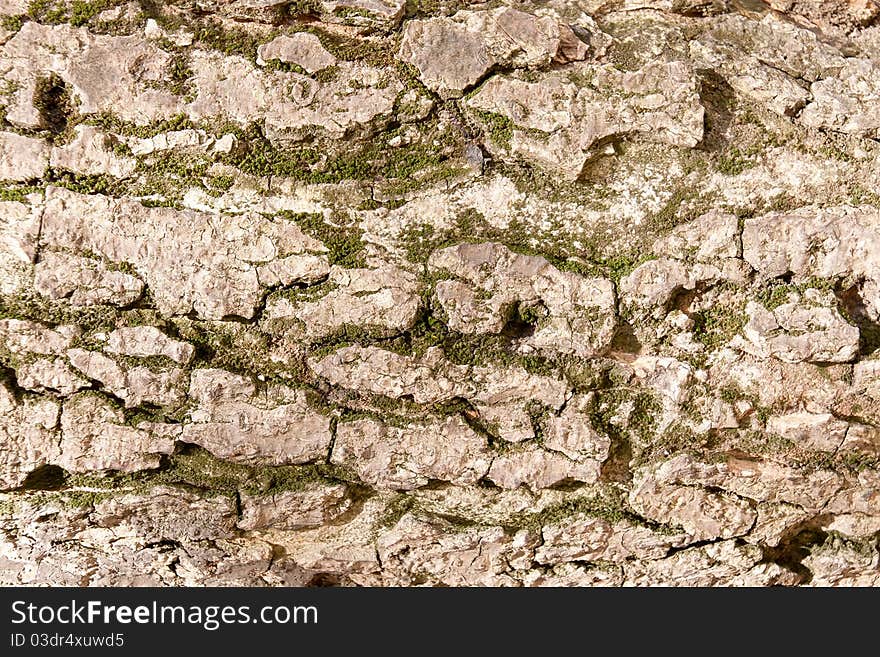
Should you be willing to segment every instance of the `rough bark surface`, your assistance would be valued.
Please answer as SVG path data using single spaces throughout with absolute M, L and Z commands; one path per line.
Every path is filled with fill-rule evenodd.
M 598 585 L 880 585 L 880 6 L 873 1 L 507 1 L 91 2 L 0 0 L 0 583 L 16 585 Z

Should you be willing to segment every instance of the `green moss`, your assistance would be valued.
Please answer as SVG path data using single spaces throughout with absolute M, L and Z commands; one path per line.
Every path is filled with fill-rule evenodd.
M 34 20 L 38 20 L 51 8 L 54 3 L 54 0 L 31 0 L 28 4 L 27 13 L 28 17 Z
M 736 335 L 740 332 L 745 325 L 747 318 L 742 308 L 738 306 L 732 307 L 722 304 L 718 304 L 708 309 L 695 312 L 691 314 L 691 318 L 694 322 L 693 331 L 694 339 L 704 345 L 711 350 L 724 346 Z
M 192 448 L 186 452 L 170 457 L 168 465 L 157 473 L 156 479 L 164 483 L 181 483 L 212 491 L 231 493 L 238 491 L 254 494 L 270 494 L 283 491 L 301 490 L 313 483 L 325 481 L 352 481 L 352 475 L 342 468 L 325 464 L 317 464 L 301 466 L 252 466 L 234 463 L 218 459 L 205 450 Z
M 130 356 L 122 354 L 113 354 L 113 359 L 128 369 L 140 366 L 147 367 L 154 371 L 164 371 L 178 368 L 180 364 L 169 357 L 161 355 L 139 356 Z M 120 324 L 124 324 L 124 320 L 120 320 Z
M 33 193 L 42 193 L 43 188 L 38 186 L 0 186 L 0 201 L 6 201 L 27 202 L 27 195 Z
M 857 476 L 861 471 L 875 471 L 880 465 L 880 457 L 874 454 L 868 454 L 863 452 L 841 451 L 835 453 L 801 450 L 792 450 L 790 446 L 786 454 L 787 460 L 800 469 L 807 472 L 812 472 L 819 469 L 832 470 Z
M 733 404 L 738 401 L 744 398 L 744 395 L 741 389 L 737 385 L 729 384 L 722 387 L 719 391 L 719 398 L 723 401 L 729 404 Z
M 849 201 L 854 205 L 867 205 L 880 206 L 880 195 L 873 191 L 869 190 L 858 184 L 852 184 L 849 189 Z
M 120 157 L 132 157 L 133 155 L 130 147 L 125 143 L 111 136 L 110 142 L 111 140 L 110 148 L 114 154 Z
M 114 493 L 106 491 L 74 490 L 70 491 L 65 491 L 60 497 L 67 506 L 75 508 L 91 508 L 103 501 L 113 497 Z
M 855 158 L 848 148 L 846 143 L 835 143 L 832 139 L 824 145 L 816 148 L 816 153 L 826 158 L 833 159 L 847 163 L 853 163 Z M 830 137 L 828 134 L 826 138 Z
M 798 452 L 797 444 L 776 434 L 761 430 L 752 429 L 738 433 L 734 442 L 737 448 L 749 454 L 762 455 L 785 455 L 786 458 Z M 769 409 L 766 409 L 768 415 L 760 422 L 765 423 L 769 415 Z M 766 407 L 758 406 L 758 413 Z
M 180 52 L 176 52 L 172 54 L 171 62 L 166 77 L 165 87 L 170 93 L 190 99 L 194 99 L 194 87 L 192 80 L 194 74 L 190 66 L 189 54 Z
M 707 436 L 698 435 L 684 422 L 675 422 L 665 429 L 659 436 L 652 440 L 646 448 L 642 450 L 637 459 L 638 463 L 646 463 L 653 460 L 666 457 L 684 450 L 703 446 L 707 440 Z
M 114 2 L 110 0 L 93 0 L 89 1 L 79 0 L 73 0 L 70 4 L 70 23 L 75 26 L 81 26 L 86 24 L 99 13 L 109 8 L 122 3 L 122 1 L 118 2 Z
M 102 194 L 118 197 L 140 197 L 142 204 L 148 207 L 161 206 L 180 207 L 180 202 L 185 192 L 195 186 L 204 187 L 209 193 L 224 181 L 206 174 L 211 162 L 209 155 L 170 151 L 143 157 L 138 160 L 135 177 L 123 179 L 105 175 L 84 175 L 62 170 L 50 170 L 50 182 L 83 194 Z M 119 153 L 126 151 L 127 147 L 119 141 Z
M 253 466 L 221 460 L 201 448 L 191 446 L 182 452 L 169 456 L 157 470 L 132 473 L 111 473 L 106 476 L 94 475 L 66 475 L 64 485 L 66 489 L 57 494 L 60 500 L 73 507 L 89 507 L 104 499 L 127 493 L 142 494 L 157 486 L 169 485 L 198 488 L 201 494 L 211 496 L 234 496 L 239 492 L 256 495 L 271 495 L 278 492 L 302 490 L 317 482 L 358 484 L 357 478 L 345 468 L 327 464 L 314 464 L 298 466 Z
M 329 66 L 318 71 L 313 74 L 314 79 L 320 83 L 325 84 L 331 83 L 337 79 L 340 73 L 339 67 L 335 65 Z
M 647 441 L 655 433 L 662 408 L 660 402 L 654 394 L 648 391 L 638 391 L 632 399 L 633 407 L 627 422 L 627 431 L 637 434 L 642 441 Z
M 440 241 L 436 238 L 437 232 L 433 225 L 425 223 L 409 226 L 399 233 L 399 240 L 405 251 L 407 259 L 411 262 L 416 263 L 425 263 L 430 255 L 437 247 Z
M 166 179 L 171 179 L 182 182 L 195 182 L 206 175 L 207 170 L 211 163 L 210 157 L 200 154 L 187 154 L 170 151 L 165 151 L 139 161 L 138 170 L 151 175 Z
M 360 142 L 354 147 L 349 143 L 343 145 L 318 138 L 292 149 L 279 148 L 266 139 L 259 125 L 252 124 L 244 128 L 227 122 L 207 121 L 200 127 L 181 115 L 145 126 L 137 126 L 105 113 L 86 121 L 110 132 L 145 138 L 167 131 L 202 128 L 213 134 L 233 133 L 240 147 L 231 152 L 213 157 L 206 154 L 161 153 L 141 161 L 138 170 L 147 175 L 145 181 L 125 190 L 128 195 L 142 196 L 155 195 L 166 197 L 172 201 L 179 198 L 188 186 L 197 185 L 210 190 L 215 187 L 205 176 L 208 167 L 216 161 L 257 177 L 285 177 L 308 183 L 336 183 L 348 180 L 369 180 L 387 196 L 401 195 L 428 184 L 459 175 L 462 171 L 450 158 L 464 148 L 456 140 L 461 138 L 441 129 L 436 121 L 425 127 L 422 138 L 401 146 L 392 146 L 388 143 L 402 131 L 398 128 L 381 133 L 371 140 Z
M 316 16 L 320 14 L 321 10 L 321 6 L 319 0 L 295 0 L 285 5 L 285 12 L 287 16 L 294 18 L 302 16 L 311 15 Z
M 763 426 L 775 410 L 760 403 L 759 395 L 745 391 L 738 385 L 734 383 L 727 383 L 719 391 L 719 398 L 727 403 L 734 404 L 739 401 L 746 401 L 752 407 L 755 419 Z
M 630 252 L 628 253 L 620 253 L 610 257 L 599 259 L 597 264 L 603 269 L 603 273 L 615 283 L 619 283 L 621 279 L 630 274 L 638 267 L 648 261 L 657 258 L 652 254 Z
M 416 508 L 416 500 L 412 495 L 406 494 L 399 494 L 387 504 L 376 525 L 381 528 L 390 528 L 397 524 L 402 517 Z
M 450 362 L 465 366 L 482 366 L 521 367 L 533 374 L 552 376 L 558 375 L 560 369 L 551 359 L 538 355 L 522 355 L 516 351 L 516 338 L 503 333 L 495 335 L 472 335 L 459 333 L 448 328 L 445 323 L 429 312 L 425 312 L 415 326 L 407 333 L 396 338 L 383 341 L 381 347 L 402 355 L 420 357 L 431 347 L 439 347 Z
M 59 169 L 50 169 L 48 178 L 53 184 L 81 194 L 101 194 L 114 196 L 123 194 L 127 188 L 123 182 L 107 174 L 81 174 Z
M 539 532 L 543 527 L 563 523 L 576 516 L 583 515 L 604 520 L 610 523 L 624 522 L 628 521 L 636 525 L 645 526 L 659 533 L 674 534 L 679 528 L 648 521 L 634 513 L 628 508 L 621 492 L 614 489 L 607 489 L 590 496 L 573 496 L 536 513 L 524 513 L 513 516 L 506 524 L 511 530 L 526 529 Z
M 761 304 L 766 308 L 771 311 L 788 302 L 790 294 L 794 291 L 792 286 L 784 284 L 778 284 L 762 289 L 757 296 Z
M 308 31 L 318 36 L 323 46 L 332 54 L 339 59 L 347 61 L 357 61 L 372 66 L 380 67 L 393 66 L 397 47 L 396 40 L 388 38 L 378 38 L 368 39 L 354 38 L 337 33 L 326 31 L 317 27 L 309 27 Z
M 525 255 L 543 257 L 559 269 L 590 276 L 602 273 L 602 264 L 582 258 L 573 253 L 569 237 L 561 231 L 536 232 L 532 226 L 517 220 L 511 221 L 504 229 L 491 226 L 483 215 L 471 207 L 459 213 L 450 228 L 439 230 L 428 224 L 419 224 L 402 231 L 400 241 L 402 247 L 413 262 L 424 263 L 435 249 L 462 243 L 500 242 L 513 251 Z
M 435 250 L 462 243 L 499 242 L 514 252 L 543 258 L 562 271 L 570 271 L 587 277 L 602 276 L 617 282 L 643 263 L 656 257 L 652 254 L 633 250 L 618 253 L 609 257 L 604 257 L 598 253 L 598 247 L 590 243 L 579 249 L 573 248 L 571 235 L 562 229 L 538 231 L 528 224 L 515 220 L 502 229 L 490 225 L 483 215 L 471 207 L 458 214 L 450 228 L 438 229 L 429 224 L 414 224 L 401 231 L 398 242 L 411 262 L 424 264 Z M 526 323 L 535 324 L 531 318 Z M 449 277 L 440 273 L 439 277 Z
M 16 510 L 15 498 L 11 496 L 7 495 L 0 502 L 0 518 L 5 520 L 14 518 Z
M 525 513 L 515 516 L 511 520 L 510 525 L 517 529 L 528 529 L 539 532 L 545 526 L 559 524 L 577 515 L 584 515 L 603 519 L 609 522 L 620 522 L 627 518 L 621 498 L 609 495 L 608 497 L 574 497 L 555 504 L 537 513 Z
M 285 298 L 295 304 L 316 301 L 322 298 L 339 287 L 336 284 L 326 279 L 318 283 L 304 287 L 295 287 L 285 288 L 272 293 L 269 297 L 269 300 L 280 298 Z
M 847 453 L 839 454 L 837 461 L 842 464 L 845 469 L 855 473 L 866 471 L 871 472 L 875 472 L 880 466 L 880 458 L 876 455 L 859 452 L 849 452 Z
M 659 231 L 668 231 L 676 226 L 696 218 L 712 207 L 713 195 L 703 194 L 691 187 L 675 189 L 671 196 L 660 209 L 648 218 L 648 222 L 652 229 Z
M 25 16 L 19 15 L 8 15 L 0 17 L 0 27 L 11 32 L 18 32 L 24 24 Z
M 350 21 L 343 21 L 343 24 L 352 24 L 357 25 L 362 24 L 356 19 L 363 18 L 371 19 L 376 15 L 368 10 L 354 7 L 337 7 L 333 10 L 332 14 L 344 19 L 354 19 Z
M 294 73 L 305 76 L 309 76 L 309 73 L 301 66 L 294 63 L 282 61 L 278 59 L 273 59 L 266 62 L 262 67 L 263 70 L 268 71 L 277 71 L 290 73 Z
M 436 123 L 429 123 L 424 126 L 419 140 L 414 140 L 404 146 L 392 147 L 388 143 L 400 134 L 399 129 L 384 133 L 380 138 L 366 143 L 352 159 L 340 157 L 330 170 L 337 176 L 342 173 L 342 178 L 394 180 L 397 184 L 397 190 L 401 193 L 449 176 L 453 169 L 449 162 L 451 155 L 464 149 L 461 135 L 443 129 Z
M 223 156 L 221 162 L 235 167 L 247 174 L 261 177 L 266 176 L 287 176 L 302 180 L 313 178 L 310 182 L 320 182 L 321 175 L 312 173 L 312 167 L 320 161 L 320 152 L 316 149 L 307 146 L 294 150 L 280 150 L 270 143 L 263 135 L 259 126 L 253 124 L 243 129 L 234 126 L 233 132 L 244 147 L 240 150 Z
M 613 438 L 631 434 L 641 444 L 649 444 L 654 436 L 661 409 L 660 402 L 652 392 L 627 386 L 615 386 L 597 390 L 594 404 L 589 414 L 593 427 L 607 434 Z M 618 422 L 618 414 L 623 404 L 632 404 L 624 430 Z
M 87 330 L 103 330 L 112 329 L 116 324 L 118 312 L 115 308 L 107 306 L 72 307 L 62 301 L 51 301 L 32 293 L 25 293 L 18 295 L 12 295 L 0 296 L 0 318 L 9 318 L 34 321 L 51 325 L 68 324 L 76 324 Z
M 804 205 L 803 200 L 795 197 L 785 192 L 781 192 L 768 201 L 761 210 L 763 212 L 776 212 L 783 213 L 792 211 Z
M 492 112 L 471 108 L 469 109 L 485 127 L 489 139 L 498 146 L 506 149 L 510 149 L 510 144 L 515 126 L 511 119 L 500 114 Z
M 836 280 L 816 277 L 811 277 L 793 284 L 773 280 L 756 295 L 756 300 L 767 309 L 771 311 L 788 302 L 791 295 L 796 294 L 802 297 L 806 289 L 815 289 L 821 292 L 833 292 L 836 285 Z
M 84 122 L 99 128 L 104 131 L 140 138 L 150 138 L 162 133 L 187 129 L 196 129 L 198 126 L 182 113 L 174 115 L 166 119 L 157 120 L 145 125 L 141 125 L 125 121 L 108 111 L 104 111 L 85 118 Z
M 612 43 L 607 53 L 608 60 L 618 69 L 624 71 L 636 71 L 644 66 L 645 49 L 643 40 L 631 38 L 615 39 Z
M 316 341 L 310 347 L 310 357 L 320 358 L 348 345 L 376 346 L 403 356 L 420 358 L 432 347 L 440 348 L 451 363 L 464 366 L 482 366 L 521 367 L 532 374 L 558 377 L 560 368 L 552 359 L 536 354 L 524 355 L 517 352 L 517 335 L 505 332 L 495 335 L 475 335 L 463 334 L 452 330 L 430 309 L 430 289 L 425 296 L 423 311 L 413 328 L 399 335 L 384 338 L 381 331 L 374 331 L 364 326 L 343 326 L 334 334 Z
M 734 146 L 718 157 L 716 167 L 719 172 L 725 175 L 732 176 L 738 175 L 744 171 L 757 165 L 757 161 L 756 156 L 762 152 L 763 148 L 759 145 L 753 145 L 742 149 Z
M 266 140 L 258 126 L 253 125 L 238 134 L 240 142 L 246 146 L 242 151 L 224 156 L 223 162 L 254 176 L 283 176 L 310 183 L 335 183 L 345 180 L 397 181 L 403 191 L 415 185 L 427 184 L 432 178 L 438 179 L 448 175 L 450 169 L 445 164 L 453 150 L 449 146 L 449 140 L 426 126 L 423 140 L 396 147 L 389 146 L 389 141 L 399 134 L 399 130 L 391 130 L 352 148 L 349 143 L 344 150 L 320 147 L 316 144 L 288 150 L 279 149 Z
M 191 343 L 196 347 L 194 366 L 218 368 L 247 375 L 259 374 L 268 377 L 282 376 L 288 383 L 307 380 L 307 373 L 304 362 L 297 367 L 289 366 L 282 367 L 272 361 L 270 357 L 271 348 L 270 337 L 259 330 L 256 326 L 225 322 L 209 322 L 197 321 L 186 318 L 175 318 L 170 322 L 174 330 L 181 339 Z
M 393 398 L 382 395 L 360 391 L 347 397 L 340 407 L 328 404 L 323 394 L 308 388 L 306 394 L 311 406 L 332 417 L 338 417 L 339 423 L 365 419 L 372 419 L 394 427 L 407 428 L 420 421 L 436 417 L 445 417 L 464 414 L 473 415 L 473 408 L 468 402 L 458 399 L 446 400 L 431 404 L 422 404 L 411 401 L 408 397 Z
M 296 222 L 305 233 L 318 240 L 328 249 L 328 259 L 330 264 L 348 268 L 364 267 L 362 234 L 358 226 L 347 216 L 336 213 L 328 220 L 319 214 L 303 213 L 295 213 L 284 211 L 277 216 Z
M 27 16 L 33 20 L 49 24 L 57 24 L 68 23 L 76 27 L 87 25 L 98 14 L 110 8 L 123 4 L 122 0 L 33 0 L 28 4 Z
M 461 9 L 467 8 L 469 5 L 466 0 L 406 0 L 404 14 L 406 18 L 424 17 L 423 16 L 451 15 Z
M 194 40 L 201 46 L 218 51 L 228 56 L 238 55 L 246 58 L 251 61 L 255 60 L 258 47 L 265 41 L 271 40 L 274 34 L 261 38 L 244 30 L 233 29 L 217 20 L 206 20 L 194 30 Z
M 335 352 L 344 347 L 355 344 L 368 345 L 377 341 L 377 332 L 371 331 L 369 326 L 345 324 L 329 335 L 315 340 L 309 345 L 309 353 L 312 358 L 318 359 Z
M 537 304 L 531 305 L 517 304 L 515 312 L 515 317 L 520 323 L 532 326 L 538 326 L 548 315 L 547 308 Z
M 234 176 L 226 175 L 216 175 L 211 177 L 207 180 L 209 185 L 214 188 L 225 192 L 232 188 L 236 180 Z

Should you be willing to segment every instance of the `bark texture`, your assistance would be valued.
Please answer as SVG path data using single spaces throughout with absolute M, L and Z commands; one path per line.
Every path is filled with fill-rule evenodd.
M 597 586 L 876 585 L 880 583 L 880 10 L 874 1 L 752 0 L 571 1 L 357 0 L 154 2 L 0 1 L 0 583 L 22 585 L 384 585 Z

